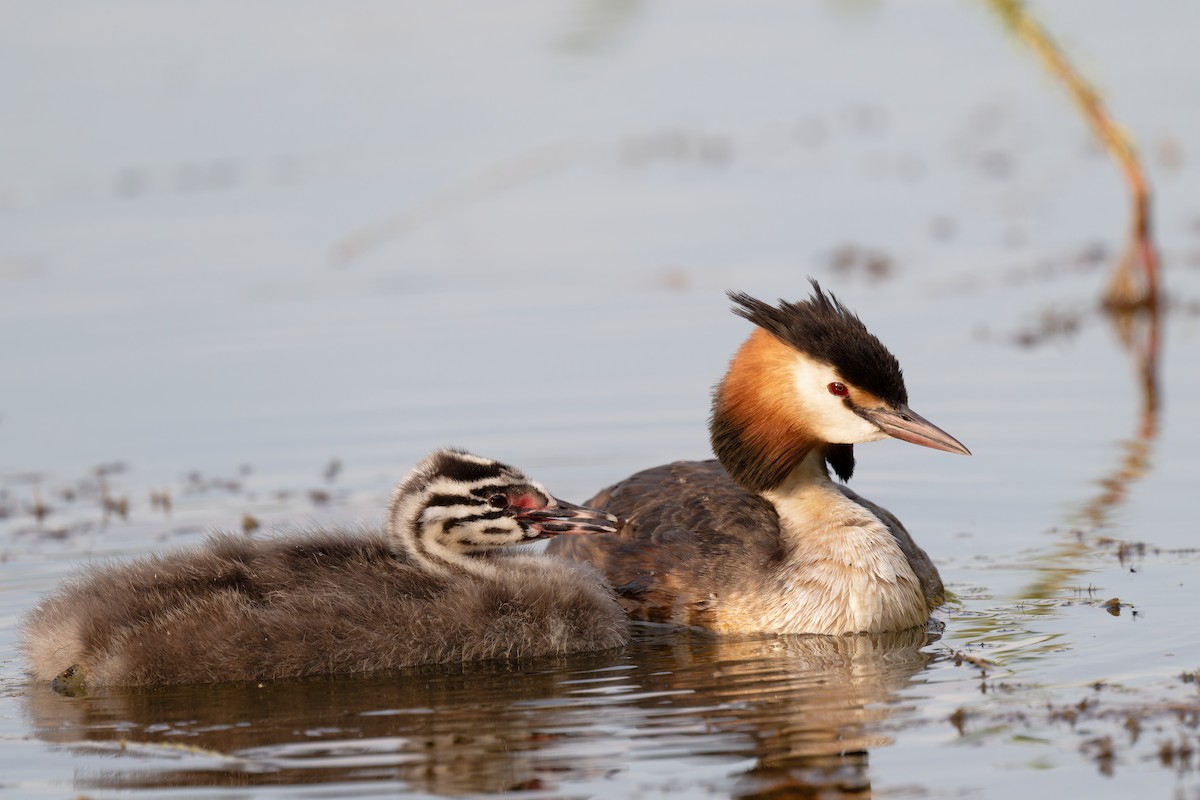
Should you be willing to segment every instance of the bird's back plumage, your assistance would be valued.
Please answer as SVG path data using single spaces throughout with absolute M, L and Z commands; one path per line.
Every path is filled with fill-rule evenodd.
M 568 569 L 540 556 L 486 555 L 493 568 L 484 576 L 432 575 L 393 550 L 383 532 L 317 533 L 290 539 L 255 540 L 233 535 L 216 535 L 204 547 L 126 563 L 92 567 L 45 600 L 28 617 L 24 633 L 24 648 L 34 677 L 51 680 L 67 667 L 79 666 L 90 684 L 148 685 L 162 683 L 237 681 L 361 672 L 429 663 L 556 654 L 620 646 L 627 638 L 625 618 L 598 576 L 589 570 Z
M 645 470 L 602 491 L 587 504 L 618 516 L 624 523 L 616 533 L 551 541 L 548 552 L 596 566 L 612 583 L 626 612 L 635 620 L 700 627 L 724 633 L 781 632 L 841 633 L 872 629 L 844 623 L 838 612 L 824 603 L 835 598 L 826 584 L 841 585 L 840 576 L 823 574 L 831 565 L 810 561 L 811 568 L 788 571 L 788 565 L 804 557 L 794 541 L 782 531 L 779 513 L 770 500 L 741 488 L 716 460 L 700 462 L 678 462 Z M 899 592 L 911 597 L 908 603 L 893 606 L 918 609 L 921 616 L 900 624 L 888 624 L 888 604 L 879 609 L 878 630 L 893 630 L 920 624 L 927 613 L 942 602 L 943 588 L 935 566 L 894 516 L 844 487 L 825 482 L 842 502 L 840 513 L 851 517 L 830 524 L 846 523 L 848 528 L 878 528 L 881 535 L 870 553 L 889 548 L 900 573 L 906 560 L 912 572 L 891 577 Z
M 93 566 L 43 600 L 25 619 L 22 644 L 33 676 L 42 679 L 61 677 L 74 684 L 152 684 L 237 681 L 364 672 L 422 664 L 563 654 L 617 647 L 628 640 L 626 617 L 596 571 L 536 556 L 507 554 L 509 547 L 548 537 L 615 531 L 616 518 L 559 500 L 514 467 L 454 449 L 441 449 L 419 462 L 395 488 L 385 531 L 316 532 L 300 537 L 259 540 L 218 534 L 202 547 L 119 564 Z
M 645 470 L 597 494 L 590 502 L 623 520 L 618 533 L 550 542 L 549 553 L 591 563 L 609 578 L 631 618 L 650 622 L 683 624 L 710 627 L 707 585 L 752 582 L 757 566 L 777 556 L 778 542 L 767 535 L 759 536 L 753 532 L 776 530 L 779 516 L 767 501 L 739 490 L 717 461 L 678 462 Z

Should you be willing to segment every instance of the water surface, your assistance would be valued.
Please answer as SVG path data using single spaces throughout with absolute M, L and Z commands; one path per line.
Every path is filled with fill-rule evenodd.
M 979 5 L 922 3 L 722 4 L 621 2 L 462 4 L 73 5 L 14 9 L 0 34 L 5 153 L 0 202 L 0 792 L 13 796 L 265 796 L 810 797 L 1200 796 L 1200 640 L 1193 620 L 1200 558 L 1191 499 L 1199 470 L 1200 186 L 1190 134 L 1200 126 L 1193 37 L 1200 12 L 1176 3 L 1076 2 L 1041 10 L 1138 142 L 1157 190 L 1157 234 L 1168 292 L 1153 396 L 1144 389 L 1145 364 L 1096 302 L 1125 241 L 1127 208 L 1120 181 L 1059 89 Z M 257 524 L 256 535 L 380 521 L 391 484 L 428 449 L 452 443 L 514 463 L 575 502 L 638 469 L 680 458 L 706 458 L 708 393 L 747 330 L 722 293 L 733 287 L 770 299 L 804 297 L 810 274 L 847 301 L 902 360 L 913 407 L 972 447 L 970 460 L 890 441 L 859 447 L 854 489 L 892 509 L 935 559 L 955 597 L 938 615 L 943 635 L 723 641 L 681 632 L 643 630 L 625 650 L 529 663 L 471 665 L 347 679 L 58 695 L 26 681 L 15 650 L 19 616 L 78 565 L 199 543 L 207 530 Z

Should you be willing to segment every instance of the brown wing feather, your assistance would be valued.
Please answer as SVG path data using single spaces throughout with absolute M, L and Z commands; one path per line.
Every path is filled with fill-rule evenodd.
M 615 534 L 563 537 L 552 540 L 547 552 L 593 565 L 608 577 L 628 614 L 636 620 L 705 626 L 712 598 L 724 587 L 753 582 L 771 560 L 780 557 L 778 514 L 768 501 L 739 487 L 716 460 L 701 462 L 678 462 L 646 470 L 598 493 L 587 505 L 608 511 L 622 519 L 622 528 Z
M 708 627 L 712 600 L 732 587 L 753 587 L 782 557 L 778 513 L 768 501 L 737 486 L 717 460 L 701 462 L 677 462 L 643 471 L 598 493 L 586 504 L 615 514 L 624 522 L 617 534 L 558 537 L 551 542 L 547 552 L 591 564 L 604 573 L 618 593 L 621 604 L 632 619 Z M 840 485 L 845 496 L 867 509 L 885 524 L 907 557 L 919 581 L 930 611 L 944 601 L 944 588 L 935 566 L 892 513 Z

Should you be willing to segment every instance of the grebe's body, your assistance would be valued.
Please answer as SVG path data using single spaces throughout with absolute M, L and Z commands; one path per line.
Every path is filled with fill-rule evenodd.
M 232 535 L 215 536 L 205 547 L 118 565 L 91 568 L 42 602 L 26 619 L 23 645 L 33 677 L 74 683 L 136 685 L 254 680 L 370 671 L 428 663 L 535 656 L 612 648 L 627 642 L 627 619 L 597 573 L 535 555 L 503 555 L 497 549 L 558 534 L 612 532 L 616 521 L 609 515 L 559 501 L 512 467 L 452 450 L 441 450 L 424 459 L 394 491 L 386 532 L 320 532 L 297 538 L 259 541 Z
M 718 461 L 676 463 L 643 471 L 600 493 L 588 503 L 617 515 L 624 523 L 617 533 L 551 542 L 549 552 L 593 564 L 607 575 L 633 619 L 700 627 L 727 634 L 756 632 L 834 634 L 899 630 L 924 624 L 943 599 L 943 584 L 933 563 L 892 514 L 831 480 L 828 468 L 847 481 L 854 469 L 853 444 L 891 436 L 944 451 L 969 453 L 959 442 L 910 410 L 898 362 L 861 322 L 815 284 L 811 300 L 773 307 L 742 294 L 732 295 L 740 314 L 759 326 L 736 355 L 715 394 L 710 430 Z

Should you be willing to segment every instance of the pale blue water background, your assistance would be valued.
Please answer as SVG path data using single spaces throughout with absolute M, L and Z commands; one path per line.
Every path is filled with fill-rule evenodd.
M 1078 2 L 1038 9 L 1140 145 L 1155 186 L 1159 241 L 1171 306 L 1163 321 L 1160 410 L 1145 465 L 1098 524 L 1082 516 L 1140 428 L 1136 368 L 1094 305 L 1127 231 L 1122 183 L 1059 88 L 980 5 L 969 3 L 680 3 L 12 4 L 0 29 L 0 509 L 0 681 L 0 790 L 14 797 L 173 791 L 182 796 L 414 796 L 518 791 L 534 796 L 730 797 L 838 775 L 851 797 L 1197 796 L 1196 762 L 1164 762 L 1162 743 L 1200 745 L 1193 724 L 1198 686 L 1178 676 L 1199 669 L 1197 529 L 1200 249 L 1198 9 L 1183 2 Z M 860 447 L 855 489 L 894 510 L 938 563 L 961 603 L 945 612 L 942 643 L 845 657 L 651 638 L 624 651 L 489 679 L 278 687 L 263 701 L 236 692 L 60 699 L 24 682 L 14 645 L 19 615 L 81 562 L 198 542 L 211 527 L 237 528 L 248 512 L 272 531 L 379 520 L 391 483 L 427 450 L 450 442 L 517 464 L 572 501 L 647 465 L 707 455 L 707 395 L 748 329 L 728 311 L 725 289 L 798 299 L 810 274 L 840 295 L 901 358 L 914 407 L 972 447 L 970 460 L 890 442 Z M 95 494 L 60 495 L 116 461 L 108 491 L 131 500 L 130 521 L 104 520 Z M 1051 310 L 1082 313 L 1078 333 L 1029 349 L 1010 342 Z M 241 481 L 238 490 L 188 491 L 190 471 Z M 987 677 L 946 657 L 950 649 L 993 661 Z M 150 489 L 171 490 L 171 516 L 149 508 Z M 1124 564 L 1105 538 L 1148 546 Z M 1113 618 L 1095 604 L 1116 596 L 1137 607 Z M 54 509 L 41 526 L 27 511 L 37 495 Z M 887 279 L 869 279 L 871 254 L 887 257 Z M 321 473 L 333 457 L 344 467 L 331 483 Z M 1073 726 L 1060 711 L 1089 700 Z

